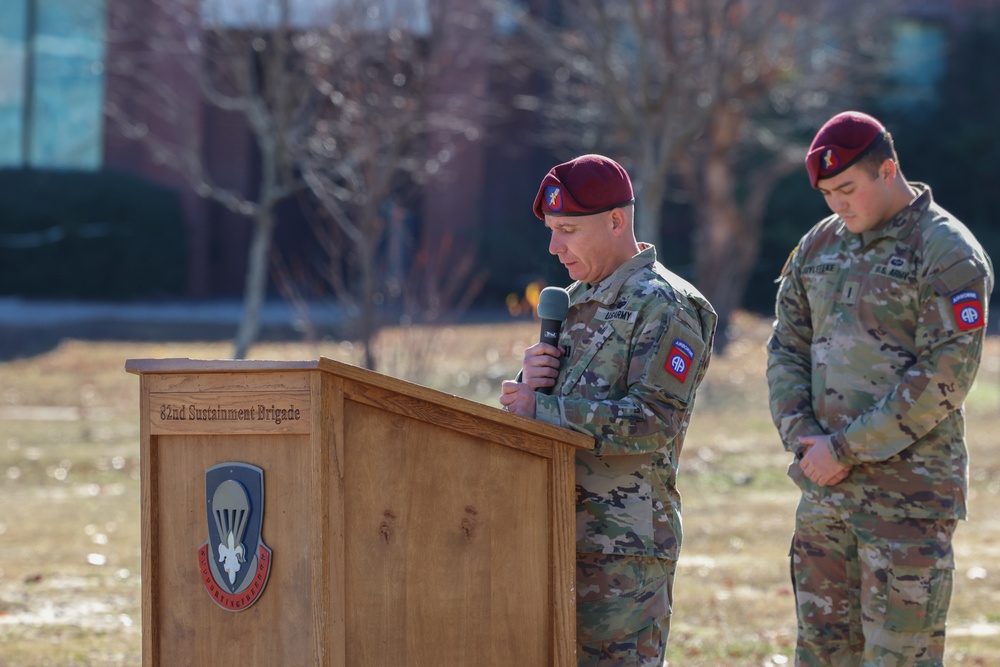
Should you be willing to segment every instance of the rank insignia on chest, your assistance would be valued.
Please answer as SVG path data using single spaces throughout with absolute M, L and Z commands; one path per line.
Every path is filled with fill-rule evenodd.
M 872 272 L 876 274 L 900 280 L 907 280 L 910 276 L 906 259 L 899 257 L 892 257 L 884 265 L 877 265 L 873 267 Z
M 981 300 L 977 292 L 969 290 L 958 293 L 951 298 L 952 304 L 958 327 L 961 331 L 966 331 L 979 328 L 985 325 L 985 320 Z
M 694 360 L 694 353 L 691 347 L 681 339 L 676 339 L 674 342 L 664 367 L 666 371 L 682 383 L 686 382 L 686 378 L 690 367 Z

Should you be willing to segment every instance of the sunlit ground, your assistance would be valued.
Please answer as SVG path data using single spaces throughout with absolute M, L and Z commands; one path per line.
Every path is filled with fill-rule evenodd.
M 229 343 L 67 342 L 44 355 L 0 364 L 0 664 L 12 667 L 51 665 L 128 666 L 139 664 L 141 651 L 138 378 L 123 371 L 126 358 L 224 358 L 232 352 Z M 798 492 L 784 474 L 787 460 L 768 417 L 763 348 L 768 321 L 744 315 L 734 325 L 735 343 L 714 361 L 701 393 L 682 458 L 681 489 L 684 500 L 685 541 L 677 574 L 669 662 L 671 666 L 790 665 L 794 634 L 794 605 L 788 580 L 787 554 Z M 967 406 L 972 458 L 971 520 L 961 525 L 956 538 L 958 569 L 949 625 L 947 665 L 1000 665 L 1000 451 L 991 437 L 1000 430 L 1000 340 L 990 340 L 984 365 Z M 378 346 L 383 372 L 495 406 L 500 381 L 516 373 L 523 348 L 537 340 L 537 323 L 523 320 L 511 323 L 430 330 L 412 329 L 386 332 Z M 322 355 L 357 364 L 361 351 L 348 343 L 329 341 L 316 344 L 266 344 L 251 349 L 253 359 L 313 359 Z

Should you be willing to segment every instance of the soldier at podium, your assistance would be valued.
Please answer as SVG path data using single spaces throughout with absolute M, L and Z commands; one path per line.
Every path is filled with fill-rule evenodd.
M 631 665 L 659 667 L 663 664 L 670 624 L 673 580 L 681 542 L 681 506 L 676 484 L 678 462 L 698 386 L 708 369 L 717 319 L 711 304 L 691 285 L 657 262 L 654 247 L 635 239 L 633 189 L 627 172 L 614 160 L 592 153 L 553 167 L 542 180 L 533 207 L 550 232 L 549 252 L 557 256 L 570 275 L 568 313 L 557 346 L 541 342 L 526 349 L 519 378 L 503 382 L 500 403 L 511 412 L 594 436 L 596 449 L 576 454 L 577 588 L 577 653 L 579 666 Z

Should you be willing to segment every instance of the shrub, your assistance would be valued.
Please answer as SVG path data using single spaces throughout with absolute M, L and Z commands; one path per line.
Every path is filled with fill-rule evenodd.
M 27 170 L 0 170 L 0 293 L 4 295 L 38 298 L 123 299 L 180 294 L 184 287 L 186 253 L 178 193 L 122 172 L 66 172 Z

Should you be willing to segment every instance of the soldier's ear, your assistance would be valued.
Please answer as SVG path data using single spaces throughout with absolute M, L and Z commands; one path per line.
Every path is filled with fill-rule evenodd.
M 616 237 L 620 237 L 627 228 L 627 219 L 623 209 L 621 208 L 615 208 L 610 211 L 611 215 L 612 231 Z
M 879 167 L 879 176 L 887 183 L 892 181 L 895 177 L 899 168 L 892 159 L 886 158 Z

